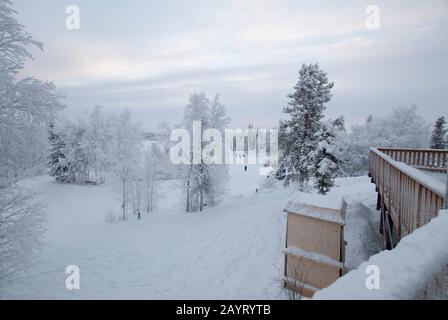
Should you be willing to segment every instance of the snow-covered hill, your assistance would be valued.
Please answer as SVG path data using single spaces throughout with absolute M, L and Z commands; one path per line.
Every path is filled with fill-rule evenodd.
M 0 290 L 2 298 L 40 298 L 77 299 L 81 298 L 164 299 L 190 298 L 195 299 L 244 299 L 274 299 L 283 298 L 280 283 L 283 267 L 283 257 L 281 251 L 284 245 L 285 215 L 282 210 L 293 191 L 281 188 L 255 191 L 261 178 L 258 174 L 258 168 L 250 166 L 247 172 L 240 166 L 230 166 L 229 192 L 218 207 L 206 209 L 203 213 L 184 213 L 180 201 L 180 192 L 176 181 L 167 181 L 159 188 L 163 195 L 158 210 L 150 215 L 144 215 L 142 220 L 133 219 L 129 221 L 106 225 L 104 218 L 107 212 L 119 208 L 112 186 L 82 186 L 59 184 L 44 176 L 25 181 L 25 187 L 40 193 L 40 197 L 48 203 L 49 221 L 43 247 L 28 269 L 14 284 Z M 376 228 L 372 209 L 375 199 L 374 187 L 366 177 L 339 179 L 333 193 L 346 196 L 348 203 L 346 238 L 348 242 L 347 253 L 347 264 L 353 269 L 376 250 L 373 228 Z M 65 286 L 65 268 L 69 265 L 76 265 L 80 268 L 81 290 L 67 290 Z

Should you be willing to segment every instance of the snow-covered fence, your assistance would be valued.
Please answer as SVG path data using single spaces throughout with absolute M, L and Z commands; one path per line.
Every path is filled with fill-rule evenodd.
M 366 262 L 362 264 L 356 269 L 348 273 L 327 288 L 317 292 L 313 299 L 438 299 L 448 299 L 448 209 L 439 212 L 439 216 L 426 225 L 416 230 L 411 234 L 402 239 L 394 250 L 381 252 L 373 256 Z M 372 274 L 369 274 L 369 266 L 375 266 L 378 272 L 377 287 L 374 288 L 368 285 Z
M 414 230 L 427 223 L 438 214 L 444 203 L 445 185 L 440 181 L 411 166 L 413 164 L 418 167 L 423 164 L 428 166 L 428 168 L 438 166 L 446 163 L 446 153 L 436 153 L 429 155 L 429 150 L 416 150 L 412 151 L 407 148 L 405 153 L 403 149 L 399 149 L 371 148 L 369 159 L 369 173 L 377 187 L 382 213 L 387 210 L 387 215 L 392 221 L 393 226 L 395 227 L 399 238 L 414 231 Z

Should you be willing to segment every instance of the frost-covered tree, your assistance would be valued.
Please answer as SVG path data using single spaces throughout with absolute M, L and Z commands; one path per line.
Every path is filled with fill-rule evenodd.
M 380 117 L 369 116 L 366 122 L 362 124 L 354 125 L 344 139 L 344 143 L 347 147 L 344 159 L 343 169 L 346 175 L 351 176 L 365 175 L 368 169 L 368 160 L 369 148 L 374 147 L 419 148 L 427 148 L 430 138 L 430 126 L 417 112 L 417 106 L 411 106 L 409 107 L 400 107 L 395 109 L 390 113 Z
M 447 144 L 446 137 L 448 131 L 446 127 L 446 121 L 444 117 L 443 116 L 438 118 L 434 124 L 432 133 L 431 138 L 431 148 L 434 149 L 445 149 L 447 148 Z
M 17 12 L 11 8 L 12 2 L 8 0 L 0 0 L 0 72 L 3 74 L 16 74 L 23 68 L 24 64 L 28 59 L 32 59 L 32 56 L 28 49 L 29 46 L 34 46 L 43 50 L 43 44 L 33 39 L 30 33 L 25 30 L 25 27 L 16 20 L 15 16 Z
M 110 141 L 112 150 L 111 154 L 113 158 L 113 172 L 119 183 L 121 196 L 121 201 L 122 219 L 127 221 L 129 209 L 132 207 L 132 195 L 133 189 L 132 184 L 136 177 L 136 173 L 139 169 L 141 158 L 140 159 L 142 144 L 142 134 L 138 126 L 132 123 L 130 111 L 126 110 L 114 119 L 113 128 L 114 126 L 113 139 Z
M 101 106 L 95 106 L 89 114 L 74 121 L 69 121 L 65 119 L 57 125 L 58 129 L 53 125 L 50 129 L 49 139 L 50 143 L 50 151 L 48 164 L 50 176 L 54 176 L 57 181 L 62 181 L 72 183 L 81 183 L 98 184 L 106 182 L 106 175 L 111 172 L 112 162 L 113 157 L 112 152 L 112 144 L 114 129 L 113 116 L 104 112 Z
M 69 124 L 65 127 L 64 138 L 65 142 L 64 155 L 65 164 L 68 168 L 68 178 L 67 182 L 83 184 L 87 182 L 88 180 L 90 169 L 90 165 L 87 152 L 88 148 L 86 146 L 86 126 L 84 122 L 77 123 Z
M 314 186 L 318 191 L 321 194 L 325 195 L 334 185 L 335 178 L 338 176 L 342 156 L 341 153 L 341 148 L 339 144 L 337 131 L 341 129 L 339 122 L 335 123 L 331 121 L 324 122 L 317 134 L 318 142 L 315 149 L 309 155 L 312 160 L 312 164 L 310 170 L 313 174 L 314 180 Z
M 301 190 L 306 189 L 310 174 L 309 169 L 311 164 L 311 160 L 309 156 L 310 152 L 314 150 L 317 142 L 317 133 L 321 127 L 321 121 L 324 116 L 325 104 L 330 101 L 332 96 L 330 92 L 334 84 L 328 81 L 327 75 L 324 71 L 320 70 L 318 64 L 303 64 L 299 72 L 299 79 L 294 88 L 295 92 L 289 95 L 290 101 L 284 111 L 290 118 L 280 122 L 279 130 L 280 156 L 280 170 L 285 170 L 291 173 L 285 179 L 285 183 L 298 182 Z
M 106 174 L 109 170 L 111 166 L 111 157 L 110 142 L 112 138 L 112 117 L 104 112 L 102 106 L 95 106 L 88 116 L 86 130 L 85 143 L 88 160 L 91 168 L 89 180 L 98 184 L 106 182 Z
M 0 0 L 0 138 L 0 174 L 15 180 L 24 174 L 34 173 L 38 167 L 43 168 L 46 161 L 46 142 L 48 125 L 62 107 L 58 99 L 60 95 L 56 93 L 54 85 L 31 77 L 21 79 L 17 76 L 27 60 L 32 58 L 30 47 L 43 48 L 43 44 L 35 40 L 15 18 L 16 13 L 11 7 L 11 2 L 7 0 Z
M 199 161 L 194 161 L 193 149 L 191 150 L 190 157 L 190 164 L 185 166 L 183 175 L 184 181 L 186 205 L 187 212 L 202 211 L 205 206 L 214 206 L 217 202 L 220 194 L 222 194 L 227 176 L 227 167 L 223 164 L 212 164 L 204 161 L 203 152 L 201 152 Z M 226 115 L 226 109 L 219 101 L 219 97 L 217 94 L 212 102 L 204 93 L 193 93 L 189 99 L 189 103 L 185 108 L 182 125 L 190 132 L 190 136 L 193 137 L 193 122 L 200 122 L 200 132 L 195 133 L 201 135 L 201 151 L 209 144 L 202 137 L 206 129 L 215 129 L 222 132 L 230 120 Z
M 143 174 L 143 195 L 144 199 L 145 211 L 148 213 L 152 212 L 155 208 L 157 203 L 157 198 L 158 194 L 157 189 L 157 182 L 160 178 L 162 173 L 162 164 L 163 154 L 160 148 L 157 143 L 152 143 L 148 150 L 144 151 Z
M 44 204 L 35 200 L 32 194 L 16 186 L 8 186 L 0 185 L 0 293 L 3 284 L 13 280 L 12 276 L 19 271 L 25 269 L 30 257 L 34 254 L 38 246 L 41 242 L 41 238 L 44 230 L 45 218 Z
M 56 181 L 61 182 L 67 182 L 68 168 L 66 165 L 65 156 L 64 152 L 66 148 L 64 140 L 61 137 L 60 133 L 56 132 L 55 125 L 51 122 L 49 129 L 49 135 L 48 137 L 50 146 L 47 165 L 48 165 L 49 170 L 48 172 L 50 176 L 54 177 Z
M 25 176 L 37 172 L 45 166 L 47 145 L 47 131 L 50 123 L 54 121 L 57 113 L 63 106 L 59 101 L 60 95 L 56 93 L 54 85 L 31 77 L 20 79 L 19 74 L 26 61 L 32 57 L 29 50 L 31 46 L 42 48 L 42 44 L 34 40 L 21 24 L 15 18 L 16 13 L 11 7 L 11 2 L 6 0 L 0 0 L 0 287 L 17 271 L 25 266 L 27 260 L 37 248 L 39 240 L 42 235 L 44 217 L 42 204 L 34 201 L 32 195 L 17 186 L 16 182 Z

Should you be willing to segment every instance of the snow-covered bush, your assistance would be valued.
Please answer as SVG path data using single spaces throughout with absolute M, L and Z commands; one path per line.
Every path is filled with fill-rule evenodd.
M 114 224 L 117 220 L 117 216 L 115 212 L 116 211 L 110 210 L 109 209 L 105 216 L 105 222 L 108 224 Z
M 273 175 L 271 175 L 264 177 L 260 182 L 258 188 L 260 190 L 268 189 L 272 189 L 277 188 L 280 184 L 279 180 Z

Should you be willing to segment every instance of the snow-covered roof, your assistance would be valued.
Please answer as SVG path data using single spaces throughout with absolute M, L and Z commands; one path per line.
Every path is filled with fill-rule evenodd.
M 336 223 L 343 225 L 345 224 L 345 213 L 343 209 L 345 205 L 344 197 L 338 197 L 326 195 L 320 195 L 298 192 L 290 199 L 284 209 L 285 212 L 306 216 L 318 219 Z

